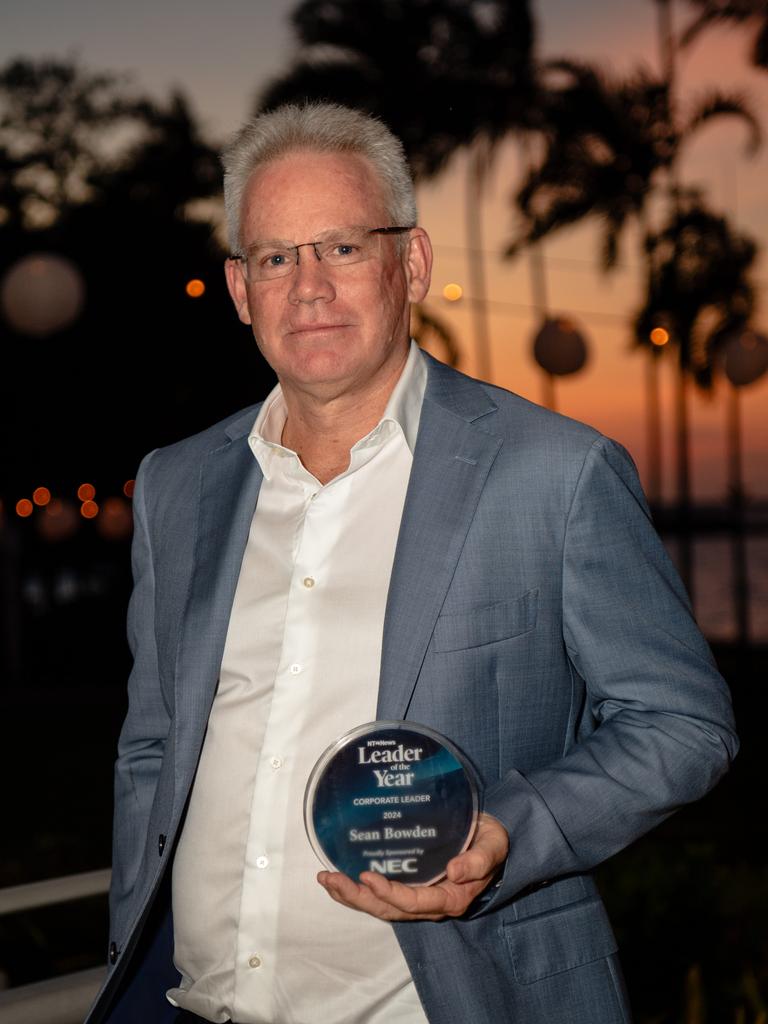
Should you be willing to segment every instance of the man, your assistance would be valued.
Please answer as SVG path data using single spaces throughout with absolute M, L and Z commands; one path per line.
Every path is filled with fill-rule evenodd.
M 432 260 L 399 144 L 378 122 L 340 107 L 283 107 L 246 125 L 225 153 L 225 195 L 233 253 L 225 272 L 236 310 L 278 376 L 279 385 L 263 404 L 146 459 L 138 476 L 130 632 L 135 662 L 117 766 L 110 975 L 89 1021 L 344 1022 L 557 1022 L 603 1024 L 629 1020 L 612 933 L 588 870 L 716 782 L 737 750 L 728 695 L 689 613 L 683 590 L 652 528 L 632 464 L 620 448 L 591 429 L 441 366 L 409 343 L 409 304 L 425 298 Z M 472 761 L 482 783 L 483 815 L 472 847 L 449 864 L 446 879 L 430 887 L 409 887 L 369 872 L 356 879 L 318 869 L 302 827 L 302 793 L 314 761 L 336 737 L 373 718 L 422 722 L 452 739 Z

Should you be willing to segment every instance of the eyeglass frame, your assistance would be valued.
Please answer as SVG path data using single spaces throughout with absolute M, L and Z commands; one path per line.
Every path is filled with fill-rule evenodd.
M 278 280 L 282 277 L 286 277 L 293 273 L 293 267 L 299 266 L 299 250 L 304 247 L 312 246 L 318 263 L 323 261 L 316 247 L 323 244 L 323 240 L 317 240 L 285 246 L 286 250 L 295 250 L 296 258 L 291 270 L 288 274 L 279 275 L 275 278 L 264 278 L 263 281 Z M 415 225 L 408 226 L 390 226 L 364 229 L 368 234 L 389 235 L 400 234 L 414 230 Z M 248 278 L 244 267 L 248 257 L 247 249 L 253 247 L 249 245 L 246 249 L 230 254 L 225 258 L 229 261 L 238 262 L 244 275 Z

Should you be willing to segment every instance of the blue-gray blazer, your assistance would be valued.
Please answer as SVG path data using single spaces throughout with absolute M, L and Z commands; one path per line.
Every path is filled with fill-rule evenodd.
M 584 425 L 549 412 L 499 388 L 479 383 L 432 360 L 387 602 L 378 705 L 380 719 L 412 718 L 450 736 L 472 760 L 482 782 L 484 808 L 509 828 L 510 852 L 501 881 L 460 920 L 394 925 L 427 1014 L 433 1024 L 496 1024 L 501 1020 L 552 1024 L 610 1024 L 629 1020 L 613 935 L 589 870 L 683 805 L 705 794 L 723 774 L 737 749 L 728 691 L 690 614 L 685 592 L 653 528 L 633 464 L 621 447 Z M 256 406 L 183 442 L 154 452 L 141 465 L 135 493 L 134 590 L 129 613 L 129 635 L 135 659 L 116 769 L 116 813 L 111 910 L 111 970 L 88 1022 L 111 1019 L 106 1008 L 144 946 L 138 939 L 169 863 L 192 784 L 215 690 L 234 593 L 262 475 L 246 443 Z M 160 991 L 156 1020 L 164 1020 Z

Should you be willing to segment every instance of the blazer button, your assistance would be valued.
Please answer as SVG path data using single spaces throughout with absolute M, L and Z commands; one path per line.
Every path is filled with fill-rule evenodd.
M 166 842 L 166 838 L 165 834 L 160 834 L 158 838 L 158 853 L 161 857 L 163 854 Z
M 108 957 L 110 965 L 114 965 L 117 961 L 119 954 L 119 952 L 116 944 L 113 940 L 110 944 L 109 949 Z

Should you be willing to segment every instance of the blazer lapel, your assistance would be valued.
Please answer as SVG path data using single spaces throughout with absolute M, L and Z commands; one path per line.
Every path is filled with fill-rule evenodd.
M 195 770 L 218 678 L 236 586 L 262 479 L 261 471 L 247 443 L 247 436 L 256 414 L 250 410 L 245 433 L 237 430 L 240 420 L 231 427 L 232 439 L 206 456 L 200 469 L 200 492 L 193 575 L 177 654 L 176 677 L 176 791 L 183 801 Z
M 428 387 L 423 404 L 418 437 L 392 573 L 385 618 L 377 717 L 392 720 L 404 718 L 434 628 L 490 468 L 503 442 L 474 423 L 497 410 L 484 387 L 430 359 Z

